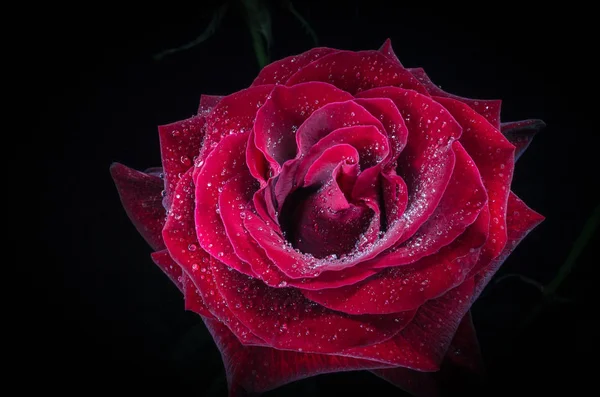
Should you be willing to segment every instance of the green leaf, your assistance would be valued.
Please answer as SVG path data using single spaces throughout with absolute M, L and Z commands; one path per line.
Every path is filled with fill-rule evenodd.
M 318 38 L 315 32 L 306 19 L 296 10 L 291 1 L 284 1 L 289 11 L 296 17 L 303 27 L 308 35 L 310 35 L 312 39 L 315 46 L 318 46 Z
M 566 260 L 560 268 L 557 275 L 546 287 L 544 291 L 544 295 L 547 296 L 554 294 L 562 283 L 574 268 L 576 261 L 591 238 L 597 227 L 600 219 L 600 204 L 595 209 L 591 216 L 587 221 L 584 226 L 581 233 L 575 242 Z
M 229 4 L 225 3 L 214 12 L 211 21 L 202 34 L 192 41 L 186 44 L 179 47 L 168 49 L 154 55 L 153 58 L 158 61 L 167 56 L 172 54 L 190 49 L 202 43 L 211 37 L 215 33 L 227 11 L 228 5 Z
M 269 63 L 270 56 L 269 51 L 273 40 L 271 19 L 270 12 L 264 1 L 258 0 L 241 0 L 246 10 L 246 20 L 252 38 L 254 50 L 256 55 L 258 64 L 261 69 Z

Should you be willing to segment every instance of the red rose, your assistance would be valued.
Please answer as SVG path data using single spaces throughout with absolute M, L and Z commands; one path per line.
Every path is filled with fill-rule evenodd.
M 477 349 L 467 310 L 516 244 L 543 219 L 509 191 L 515 161 L 543 122 L 537 120 L 500 124 L 500 101 L 470 100 L 445 93 L 432 83 L 422 69 L 404 69 L 387 41 L 380 50 L 353 52 L 320 47 L 267 65 L 249 88 L 224 97 L 202 96 L 197 116 L 159 128 L 163 168 L 139 172 L 116 163 L 111 170 L 124 206 L 133 222 L 154 249 L 153 259 L 183 292 L 187 308 L 201 315 L 223 354 L 231 391 L 263 392 L 293 380 L 325 372 L 367 369 L 418 394 L 434 385 L 415 381 L 420 373 L 436 371 L 446 354 L 457 349 L 474 353 Z M 472 357 L 449 357 L 468 366 Z

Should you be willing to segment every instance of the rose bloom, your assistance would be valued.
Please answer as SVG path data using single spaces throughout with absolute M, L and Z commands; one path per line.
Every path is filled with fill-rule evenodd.
M 259 393 L 298 379 L 327 372 L 366 369 L 415 394 L 434 394 L 441 361 L 476 369 L 478 348 L 468 309 L 517 243 L 543 219 L 510 191 L 515 161 L 544 122 L 535 120 L 500 124 L 500 101 L 467 99 L 446 93 L 433 84 L 422 69 L 405 69 L 395 55 L 388 39 L 380 50 L 353 52 L 320 47 L 273 63 L 263 68 L 250 87 L 225 97 L 202 96 L 197 116 L 159 127 L 162 167 L 139 172 L 116 163 L 110 168 L 124 206 L 134 225 L 154 249 L 153 260 L 184 294 L 186 309 L 199 313 L 222 353 L 231 394 Z

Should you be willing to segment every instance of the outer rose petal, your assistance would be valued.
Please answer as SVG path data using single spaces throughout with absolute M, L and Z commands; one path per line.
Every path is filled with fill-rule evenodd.
M 356 358 L 368 358 L 375 361 L 379 361 L 422 371 L 436 371 L 448 349 L 461 320 L 470 307 L 474 284 L 472 277 L 467 279 L 464 283 L 441 296 L 428 302 L 420 307 L 412 321 L 398 335 L 382 343 L 360 348 L 347 349 L 344 353 Z
M 483 256 L 478 266 L 483 265 L 500 254 L 506 243 L 506 208 L 514 167 L 514 155 L 515 147 L 496 129 L 481 116 L 468 106 L 454 99 L 435 97 L 454 117 L 463 126 L 463 134 L 459 140 L 477 165 L 487 192 L 491 219 L 490 228 L 490 235 L 483 250 Z
M 205 125 L 206 133 L 194 174 L 195 179 L 198 173 L 201 169 L 208 155 L 225 136 L 247 132 L 251 130 L 253 126 L 257 110 L 263 105 L 268 95 L 274 87 L 273 85 L 260 85 L 262 86 L 251 87 L 234 93 L 223 98 L 219 102 L 206 117 L 206 123 Z
M 414 311 L 382 316 L 350 316 L 327 309 L 306 299 L 295 289 L 269 288 L 262 281 L 245 276 L 213 260 L 211 266 L 216 285 L 233 314 L 256 335 L 267 342 L 269 346 L 280 349 L 319 353 L 335 353 L 351 347 L 369 345 L 383 341 L 397 334 L 413 317 Z
M 201 247 L 212 256 L 241 272 L 248 275 L 253 275 L 251 268 L 236 255 L 226 233 L 218 206 L 219 191 L 230 178 L 247 169 L 245 162 L 245 146 L 249 132 L 230 135 L 222 139 L 215 149 L 209 154 L 201 171 L 195 175 L 195 230 Z
M 283 84 L 291 76 L 303 67 L 328 54 L 339 51 L 331 48 L 320 47 L 311 49 L 301 54 L 288 57 L 274 62 L 264 67 L 254 81 L 251 86 L 266 84 Z
M 199 114 L 210 112 L 225 96 L 209 95 L 202 94 L 201 96 L 198 111 Z
M 406 368 L 399 367 L 395 368 L 371 370 L 371 372 L 417 397 L 425 397 L 440 396 L 440 389 L 448 392 L 456 390 L 457 394 L 464 394 L 464 387 L 461 383 L 460 372 L 465 371 L 480 374 L 483 370 L 483 363 L 470 313 L 469 311 L 462 320 L 457 330 L 453 340 L 439 371 L 434 373 L 414 371 Z
M 393 50 L 390 38 L 386 39 L 382 46 L 380 47 L 379 51 L 387 57 L 392 60 L 397 62 L 401 67 L 402 65 L 400 61 Z
M 170 208 L 172 199 L 172 193 L 180 178 L 186 171 L 192 167 L 194 159 L 198 155 L 204 135 L 204 128 L 205 120 L 203 116 L 194 116 L 194 117 L 159 127 L 160 144 L 162 164 L 164 172 L 165 198 L 164 200 L 166 208 Z
M 196 313 L 202 316 L 210 318 L 215 318 L 205 304 L 203 299 L 198 289 L 190 277 L 189 277 L 184 273 L 181 278 L 183 287 L 183 291 L 185 299 L 185 309 Z
M 504 135 L 512 144 L 516 146 L 515 161 L 520 157 L 530 144 L 537 132 L 544 128 L 546 125 L 542 120 L 533 119 L 521 121 L 504 123 L 501 124 L 501 131 Z
M 427 91 L 411 73 L 398 64 L 377 51 L 362 51 L 358 52 L 346 51 L 339 51 L 325 56 L 301 69 L 287 80 L 285 85 L 289 86 L 308 81 L 324 81 L 353 94 L 376 87 L 389 86 L 396 86 L 414 90 L 427 96 Z
M 230 391 L 230 396 L 237 395 L 241 396 L 247 393 L 261 393 L 297 380 L 325 373 L 369 369 L 388 367 L 390 365 L 358 359 L 333 355 L 314 354 L 275 349 L 267 347 L 244 346 L 240 344 L 236 337 L 223 325 L 213 320 L 203 319 L 207 327 L 211 333 L 220 351 L 224 364 Z
M 464 103 L 488 120 L 496 129 L 500 129 L 501 100 L 489 100 L 473 99 L 462 97 L 445 92 L 433 83 L 422 68 L 411 68 L 413 69 L 408 69 L 426 88 L 430 95 L 454 99 Z
M 162 237 L 161 232 L 165 222 L 165 210 L 162 204 L 162 198 L 163 182 L 159 177 L 143 173 L 132 169 L 118 163 L 114 163 L 110 168 L 111 174 L 117 188 L 123 206 L 128 216 L 138 231 L 154 250 L 163 250 L 165 247 Z
M 157 266 L 166 274 L 182 293 L 184 289 L 184 285 L 182 277 L 183 273 L 181 268 L 171 257 L 167 249 L 155 252 L 151 254 L 152 259 Z
M 173 194 L 174 198 L 173 204 L 170 214 L 163 230 L 165 242 L 171 256 L 178 263 L 200 292 L 199 296 L 190 296 L 190 290 L 186 294 L 186 298 L 201 298 L 208 311 L 218 319 L 227 325 L 244 344 L 260 344 L 264 342 L 255 336 L 235 318 L 224 302 L 215 285 L 210 271 L 209 256 L 200 246 L 196 236 L 194 225 L 194 186 L 192 182 L 192 168 L 182 176 Z
M 476 286 L 473 301 L 476 300 L 487 284 L 506 259 L 527 234 L 543 221 L 544 217 L 530 208 L 512 192 L 510 192 L 507 209 L 507 218 L 508 240 L 501 254 L 488 265 L 475 275 Z

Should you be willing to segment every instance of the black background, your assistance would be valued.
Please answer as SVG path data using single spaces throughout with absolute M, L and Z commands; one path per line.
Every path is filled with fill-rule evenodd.
M 184 43 L 199 35 L 209 21 L 214 2 L 183 6 L 162 2 L 133 9 L 92 3 L 36 10 L 36 18 L 29 20 L 37 38 L 27 44 L 32 60 L 33 112 L 43 118 L 35 140 L 44 166 L 35 179 L 41 213 L 40 218 L 44 256 L 53 273 L 63 277 L 56 285 L 42 280 L 42 291 L 61 292 L 59 302 L 48 295 L 41 309 L 28 307 L 29 331 L 38 343 L 22 358 L 26 365 L 39 365 L 44 387 L 56 386 L 65 391 L 156 391 L 165 387 L 172 393 L 187 391 L 194 395 L 226 396 L 226 386 L 220 356 L 197 315 L 184 311 L 180 293 L 150 260 L 150 249 L 132 226 L 122 208 L 107 169 L 114 160 L 140 170 L 160 163 L 157 126 L 194 115 L 200 94 L 229 94 L 249 85 L 259 70 L 240 8 L 233 7 L 214 36 L 200 46 L 157 62 L 152 54 Z M 548 124 L 517 164 L 512 190 L 548 219 L 526 238 L 502 268 L 501 274 L 518 272 L 546 284 L 554 277 L 598 201 L 596 162 L 598 147 L 594 144 L 596 105 L 586 99 L 595 66 L 590 55 L 592 23 L 582 8 L 531 10 L 500 3 L 472 5 L 467 8 L 407 8 L 375 0 L 336 2 L 298 0 L 295 7 L 308 19 L 319 37 L 320 45 L 350 50 L 377 49 L 388 36 L 405 67 L 423 66 L 433 80 L 446 90 L 463 96 L 503 100 L 502 120 L 541 118 Z M 524 283 L 511 279 L 490 288 L 472 309 L 490 379 L 480 395 L 522 392 L 576 394 L 592 381 L 585 369 L 591 368 L 595 312 L 588 301 L 595 283 L 590 271 L 598 260 L 591 252 L 592 241 L 558 292 L 575 302 L 551 305 L 524 331 L 518 327 L 539 300 L 539 291 Z M 401 391 L 366 372 L 324 375 L 284 386 L 264 395 L 353 395 L 362 389 L 374 395 L 402 395 Z M 297 21 L 276 2 L 272 2 L 273 36 L 272 60 L 300 52 L 314 46 Z

